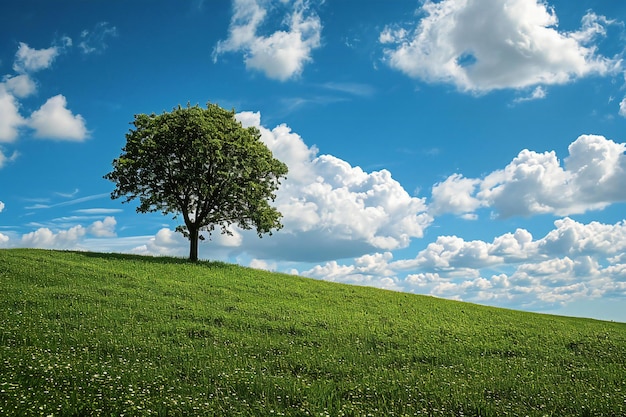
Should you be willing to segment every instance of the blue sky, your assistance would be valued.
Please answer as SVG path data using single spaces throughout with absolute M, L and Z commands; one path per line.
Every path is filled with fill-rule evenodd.
M 189 242 L 174 232 L 178 222 L 160 214 L 136 215 L 135 206 L 108 198 L 114 186 L 102 178 L 121 151 L 134 114 L 168 111 L 178 105 L 215 103 L 236 111 L 242 124 L 260 128 L 265 143 L 291 170 L 276 199 L 285 228 L 265 238 L 233 228 L 233 236 L 215 235 L 200 245 L 200 257 L 335 281 L 431 295 L 514 309 L 626 321 L 626 91 L 624 54 L 626 3 L 612 0 L 558 1 L 515 0 L 365 1 L 326 0 L 140 1 L 23 1 L 0 5 L 0 248 L 33 247 L 186 256 Z

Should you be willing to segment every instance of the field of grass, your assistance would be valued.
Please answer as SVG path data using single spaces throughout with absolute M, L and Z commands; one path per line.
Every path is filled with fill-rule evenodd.
M 626 416 L 626 324 L 523 313 L 407 294 L 337 284 L 254 270 L 221 263 L 189 263 L 180 259 L 18 249 L 0 251 L 0 416 L 235 416 L 305 415 L 309 416 Z

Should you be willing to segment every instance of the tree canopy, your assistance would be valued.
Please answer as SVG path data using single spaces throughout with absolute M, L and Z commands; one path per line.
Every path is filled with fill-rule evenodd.
M 103 177 L 116 183 L 116 187 L 111 194 L 112 199 L 125 197 L 125 203 L 139 198 L 138 213 L 161 211 L 165 215 L 182 216 L 184 224 L 176 229 L 190 240 L 189 260 L 198 260 L 198 240 L 202 238 L 200 231 L 212 232 L 217 227 L 223 233 L 230 234 L 229 226 L 233 224 L 243 229 L 255 228 L 259 237 L 281 227 L 279 210 L 269 204 L 276 199 L 275 193 L 288 170 L 286 165 L 273 157 L 272 153 L 262 141 L 260 131 L 254 127 L 245 128 L 236 120 L 234 110 L 229 111 L 209 102 L 206 108 L 197 106 L 178 107 L 158 115 L 139 114 L 134 116 L 133 127 L 126 135 L 127 142 L 120 156 L 113 160 L 113 170 Z

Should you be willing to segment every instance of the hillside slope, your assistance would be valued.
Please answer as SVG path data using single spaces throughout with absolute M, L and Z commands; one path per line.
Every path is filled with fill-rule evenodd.
M 543 415 L 626 416 L 626 324 L 525 313 L 401 293 L 338 284 L 261 271 L 220 263 L 191 264 L 179 259 L 106 254 L 14 249 L 0 252 L 0 415 L 263 415 L 398 416 L 421 415 L 464 416 Z

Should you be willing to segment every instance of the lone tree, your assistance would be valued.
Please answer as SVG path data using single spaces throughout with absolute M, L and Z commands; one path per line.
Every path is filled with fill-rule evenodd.
M 136 210 L 140 213 L 161 211 L 164 215 L 173 214 L 175 219 L 181 214 L 185 224 L 176 228 L 190 241 L 189 261 L 198 261 L 198 240 L 204 240 L 201 231 L 212 232 L 217 227 L 221 228 L 221 233 L 232 234 L 228 228 L 232 223 L 246 230 L 255 227 L 259 237 L 281 227 L 280 219 L 282 215 L 268 201 L 273 201 L 281 179 L 287 175 L 287 166 L 273 157 L 272 153 L 261 140 L 259 130 L 253 127 L 245 128 L 235 118 L 235 112 L 226 110 L 209 102 L 206 109 L 198 106 L 177 107 L 171 112 L 147 115 L 143 114 L 135 115 L 132 128 L 126 135 L 127 142 L 119 158 L 113 160 L 113 170 L 103 177 L 116 183 L 116 189 L 110 194 L 112 199 L 125 197 L 125 204 L 138 197 L 140 203 Z

